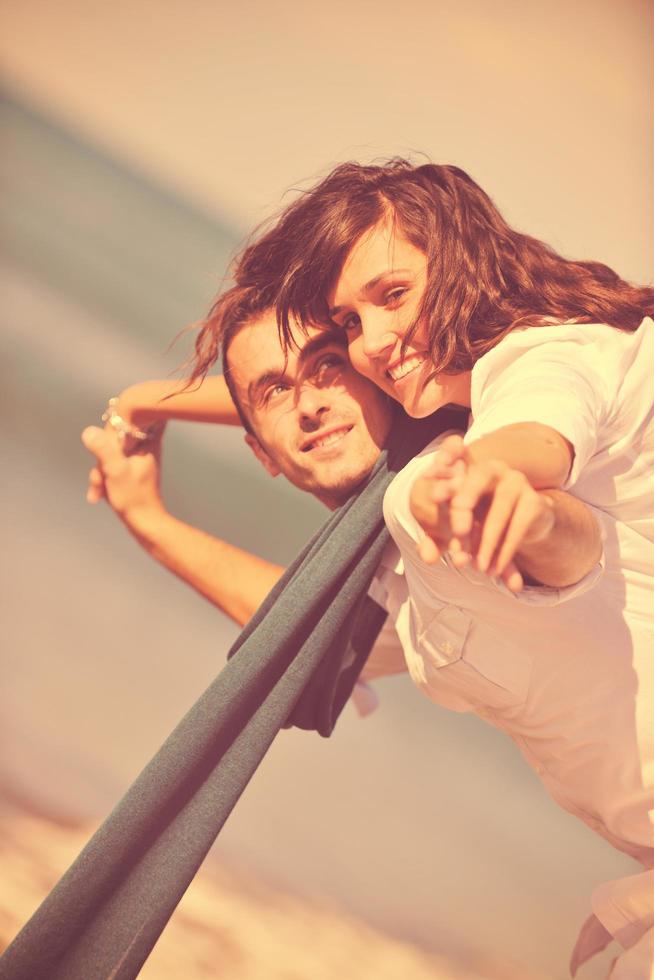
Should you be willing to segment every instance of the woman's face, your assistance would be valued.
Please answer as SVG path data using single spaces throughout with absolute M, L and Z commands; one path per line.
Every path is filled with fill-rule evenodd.
M 470 372 L 429 377 L 433 370 L 428 348 L 424 326 L 420 323 L 402 358 L 401 351 L 402 340 L 417 316 L 427 280 L 427 257 L 388 222 L 383 222 L 365 233 L 354 245 L 346 260 L 335 288 L 328 298 L 332 319 L 347 332 L 350 358 L 354 367 L 400 403 L 409 415 L 417 418 L 427 416 L 445 404 L 470 405 Z

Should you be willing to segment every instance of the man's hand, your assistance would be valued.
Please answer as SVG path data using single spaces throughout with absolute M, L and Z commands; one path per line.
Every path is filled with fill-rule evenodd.
M 490 460 L 476 463 L 471 461 L 460 436 L 450 436 L 443 442 L 433 469 L 416 481 L 412 489 L 410 503 L 412 513 L 427 535 L 418 548 L 422 558 L 428 563 L 436 562 L 443 551 L 448 551 L 454 564 L 461 567 L 473 558 L 478 569 L 501 578 L 512 591 L 520 591 L 524 583 L 515 561 L 521 549 L 532 546 L 545 539 L 554 526 L 554 507 L 548 495 L 534 490 L 523 474 L 499 460 Z
M 136 514 L 146 511 L 161 510 L 163 506 L 159 492 L 160 474 L 161 442 L 162 433 L 150 440 L 138 452 L 125 453 L 119 435 L 108 425 L 107 428 L 89 427 L 84 430 L 81 437 L 84 445 L 96 458 L 96 465 L 90 470 L 87 501 L 95 503 L 104 497 L 119 517 L 128 525 Z
M 221 540 L 177 519 L 166 511 L 159 493 L 161 438 L 151 439 L 135 452 L 124 453 L 118 434 L 111 428 L 89 427 L 82 432 L 82 442 L 96 458 L 96 466 L 92 469 L 88 498 L 93 502 L 104 496 L 135 539 L 147 553 L 242 626 L 249 620 L 283 573 L 283 568 Z

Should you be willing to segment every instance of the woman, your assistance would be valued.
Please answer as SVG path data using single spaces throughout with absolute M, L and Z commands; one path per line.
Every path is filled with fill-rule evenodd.
M 401 159 L 386 166 L 342 165 L 287 210 L 271 233 L 256 245 L 240 267 L 244 276 L 276 275 L 282 288 L 278 306 L 282 328 L 288 332 L 291 316 L 322 323 L 329 317 L 346 331 L 352 364 L 401 403 L 410 416 L 422 417 L 451 402 L 472 407 L 473 422 L 467 443 L 507 425 L 522 426 L 492 441 L 492 452 L 518 461 L 534 486 L 576 485 L 581 497 L 622 517 L 621 501 L 636 494 L 646 513 L 632 505 L 632 518 L 649 540 L 654 540 L 654 515 L 642 482 L 643 457 L 637 474 L 626 466 L 611 495 L 578 484 L 597 448 L 620 443 L 627 454 L 634 443 L 654 463 L 653 437 L 648 422 L 652 396 L 647 369 L 654 357 L 654 337 L 648 317 L 654 312 L 654 288 L 631 286 L 601 263 L 564 260 L 541 242 L 510 228 L 481 188 L 457 167 L 428 165 L 413 167 Z M 627 382 L 643 390 L 632 418 L 602 417 L 612 392 L 622 384 L 622 372 Z M 621 392 L 621 406 L 630 400 L 626 389 Z M 552 388 L 540 391 L 546 377 Z
M 416 416 L 428 415 L 449 401 L 470 407 L 473 420 L 464 444 L 448 443 L 445 464 L 429 452 L 411 462 L 386 493 L 385 516 L 402 555 L 411 594 L 404 649 L 413 679 L 432 699 L 453 709 L 474 711 L 512 736 L 556 800 L 625 852 L 654 869 L 654 662 L 651 655 L 654 536 L 651 493 L 646 479 L 654 461 L 654 433 L 649 365 L 654 361 L 652 326 L 642 319 L 654 309 L 654 290 L 629 286 L 603 265 L 565 261 L 541 243 L 510 230 L 485 194 L 462 171 L 449 167 L 412 167 L 400 161 L 383 168 L 345 165 L 290 207 L 272 230 L 249 248 L 237 268 L 237 285 L 253 284 L 277 300 L 281 328 L 288 332 L 295 315 L 307 322 L 335 322 L 346 331 L 353 363 Z M 605 567 L 571 588 L 527 590 L 520 602 L 484 570 L 502 571 L 522 519 L 515 470 L 534 488 L 566 488 L 595 507 L 605 535 Z M 613 976 L 648 977 L 654 964 L 654 875 L 653 871 L 599 887 L 593 898 L 594 910 L 573 956 L 575 966 L 615 937 L 627 949 Z M 419 537 L 415 516 L 430 530 L 435 505 L 450 497 L 459 534 L 469 533 L 473 508 L 489 499 L 503 511 L 507 534 L 479 543 L 476 568 L 450 558 L 427 565 L 415 552 Z M 209 317 L 199 338 L 193 379 L 201 377 L 217 355 L 220 317 Z
M 439 462 L 432 451 L 411 462 L 386 492 L 385 517 L 402 555 L 412 597 L 407 657 L 413 678 L 431 698 L 458 710 L 473 710 L 512 736 L 557 801 L 622 850 L 654 869 L 654 491 L 654 387 L 650 381 L 654 364 L 654 289 L 629 285 L 603 264 L 565 260 L 543 243 L 510 228 L 484 192 L 459 168 L 394 161 L 386 166 L 342 165 L 285 211 L 274 229 L 253 245 L 240 264 L 241 276 L 277 292 L 280 327 L 287 333 L 294 316 L 305 322 L 330 320 L 346 331 L 352 363 L 418 418 L 450 402 L 471 408 L 471 422 L 464 441 L 449 443 Z M 483 571 L 502 572 L 511 549 L 506 544 L 522 520 L 512 469 L 535 488 L 565 488 L 594 507 L 605 536 L 604 569 L 580 587 L 548 596 L 529 590 L 519 602 Z M 611 976 L 650 979 L 654 970 L 654 870 L 599 887 L 593 897 L 593 911 L 573 955 L 573 967 L 615 938 L 626 948 Z M 507 534 L 478 544 L 475 567 L 422 547 L 429 566 L 415 552 L 421 536 L 415 519 L 429 532 L 439 502 L 451 500 L 453 529 L 465 537 L 471 530 L 473 512 L 489 495 L 508 521 Z M 198 349 L 197 374 L 202 373 L 203 338 Z

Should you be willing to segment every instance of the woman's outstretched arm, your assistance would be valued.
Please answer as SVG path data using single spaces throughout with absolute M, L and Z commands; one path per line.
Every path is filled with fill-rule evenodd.
M 503 577 L 509 588 L 519 592 L 525 577 L 543 585 L 560 588 L 576 584 L 600 561 L 602 551 L 601 532 L 596 518 L 587 506 L 571 494 L 553 488 L 541 489 L 533 486 L 520 464 L 519 440 L 504 443 L 492 433 L 480 452 L 474 452 L 480 443 L 464 444 L 460 436 L 449 436 L 442 444 L 433 465 L 413 483 L 410 500 L 411 512 L 427 536 L 420 546 L 421 556 L 429 563 L 436 561 L 442 551 L 449 550 L 456 565 L 463 565 L 472 557 L 478 570 Z M 562 472 L 565 466 L 565 452 L 553 451 L 552 461 L 542 459 L 542 447 L 537 443 L 536 452 L 528 445 L 527 459 L 534 462 L 530 473 L 543 475 L 551 466 L 551 479 L 560 458 Z M 510 446 L 502 459 L 502 445 Z

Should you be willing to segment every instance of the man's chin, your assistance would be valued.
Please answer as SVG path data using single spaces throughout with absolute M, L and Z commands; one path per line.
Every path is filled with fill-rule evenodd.
M 364 467 L 360 466 L 355 469 L 350 468 L 341 470 L 331 465 L 309 474 L 293 476 L 286 474 L 287 478 L 294 486 L 303 491 L 311 494 L 331 508 L 341 505 L 364 485 L 373 467 Z
M 319 499 L 325 500 L 329 499 L 331 506 L 339 506 L 344 503 L 354 494 L 358 492 L 367 481 L 373 466 L 365 467 L 359 467 L 338 472 L 331 471 L 327 474 L 322 474 L 323 478 L 316 479 L 313 492 Z

